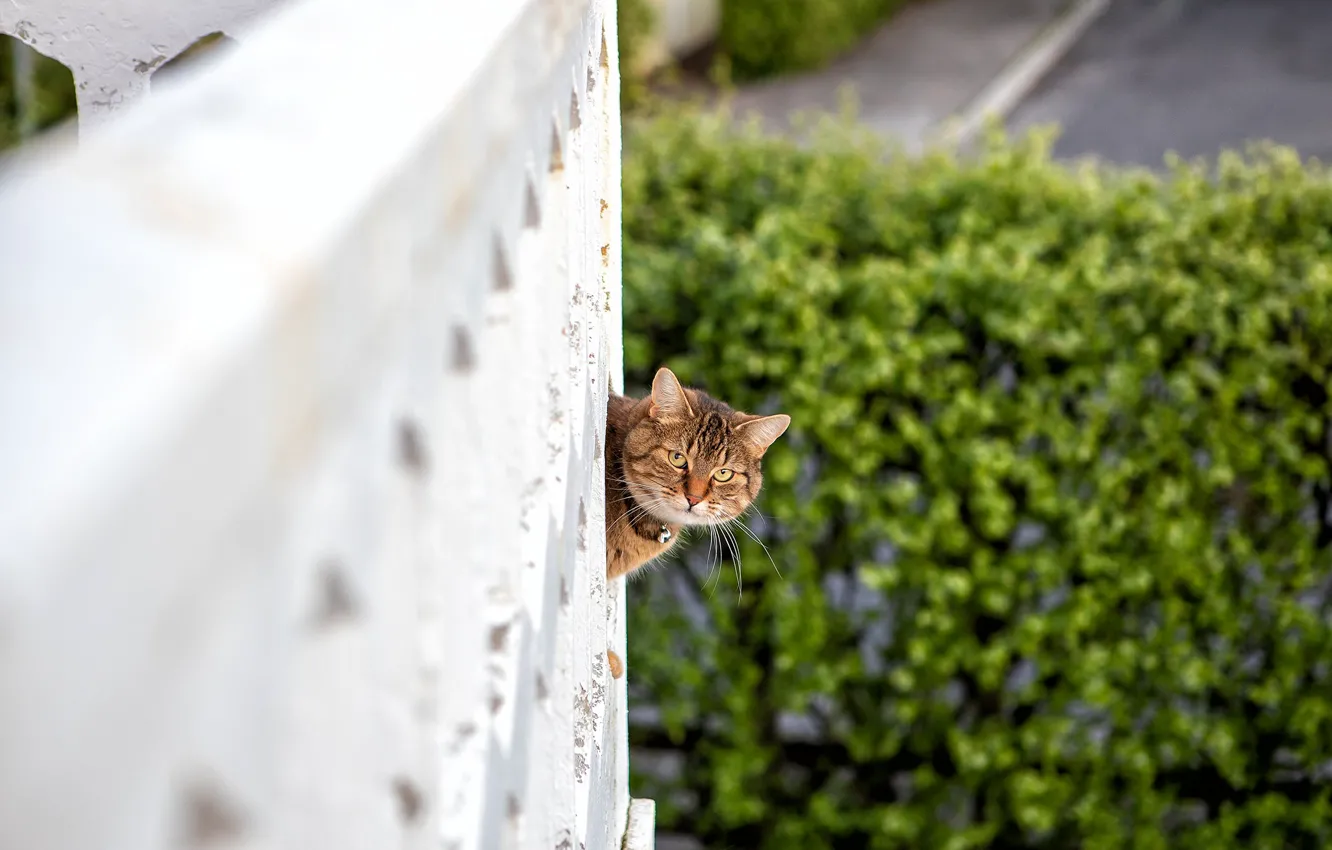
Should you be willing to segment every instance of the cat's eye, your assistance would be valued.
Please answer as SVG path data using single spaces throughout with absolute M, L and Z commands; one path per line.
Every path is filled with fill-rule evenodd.
M 733 470 L 727 468 L 717 469 L 712 476 L 719 482 L 725 482 L 729 481 L 733 478 L 734 474 Z
M 669 459 L 670 463 L 675 467 L 679 469 L 685 469 L 688 464 L 687 459 L 684 454 L 678 451 L 670 452 Z

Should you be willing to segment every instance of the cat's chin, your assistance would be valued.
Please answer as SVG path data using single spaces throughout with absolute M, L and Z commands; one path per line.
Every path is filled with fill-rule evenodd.
M 721 525 L 728 522 L 733 518 L 713 513 L 701 513 L 666 507 L 659 507 L 652 512 L 665 522 L 681 525 L 696 526 Z

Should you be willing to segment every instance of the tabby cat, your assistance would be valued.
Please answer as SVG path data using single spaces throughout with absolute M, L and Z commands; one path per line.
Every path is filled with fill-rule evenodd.
M 766 451 L 787 429 L 791 418 L 784 414 L 760 416 L 741 413 L 697 389 L 685 388 L 669 369 L 662 367 L 655 375 L 650 396 L 639 401 L 612 393 L 608 402 L 605 460 L 607 576 L 611 580 L 628 574 L 668 551 L 676 542 L 683 525 L 722 525 L 739 517 L 754 501 L 762 484 L 760 462 Z M 614 677 L 619 678 L 624 667 L 614 652 L 607 652 Z

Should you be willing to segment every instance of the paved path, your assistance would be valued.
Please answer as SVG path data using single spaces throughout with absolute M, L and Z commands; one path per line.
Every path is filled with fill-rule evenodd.
M 1243 147 L 1247 140 L 1269 138 L 1294 147 L 1303 155 L 1332 161 L 1332 0 L 1115 0 L 1111 7 L 1011 116 L 1010 125 L 1016 128 L 1054 121 L 1064 126 L 1055 154 L 1062 157 L 1093 155 L 1116 162 L 1158 166 L 1169 149 L 1186 156 L 1215 156 L 1221 149 Z
M 903 142 L 910 149 L 918 149 L 935 126 L 968 104 L 1005 65 L 1069 4 L 1069 0 L 931 0 L 907 7 L 870 36 L 861 45 L 818 72 L 790 76 L 743 87 L 733 98 L 737 113 L 758 112 L 771 130 L 787 130 L 791 113 L 801 111 L 837 113 L 839 106 L 842 86 L 854 88 L 859 101 L 859 117 L 865 125 Z

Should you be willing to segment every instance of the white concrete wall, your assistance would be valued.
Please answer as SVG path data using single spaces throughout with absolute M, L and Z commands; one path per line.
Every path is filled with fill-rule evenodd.
M 180 848 L 618 848 L 629 824 L 624 683 L 610 679 L 603 652 L 624 642 L 624 589 L 604 582 L 602 461 L 605 392 L 621 376 L 618 74 L 613 0 L 499 0 L 463 6 L 426 1 L 292 0 L 231 51 L 109 120 L 76 151 L 33 151 L 0 180 L 0 849 L 53 850 Z M 650 845 L 651 804 L 634 805 L 634 844 Z M 61 0 L 29 4 L 53 15 Z
M 5 0 L 0 3 L 0 33 L 16 37 L 38 51 L 65 64 L 73 74 L 81 122 L 85 127 L 102 123 L 120 107 L 149 90 L 151 73 L 202 37 L 218 31 L 239 40 L 254 27 L 261 13 L 278 7 L 288 0 L 201 0 L 197 2 L 171 2 L 167 0 Z

